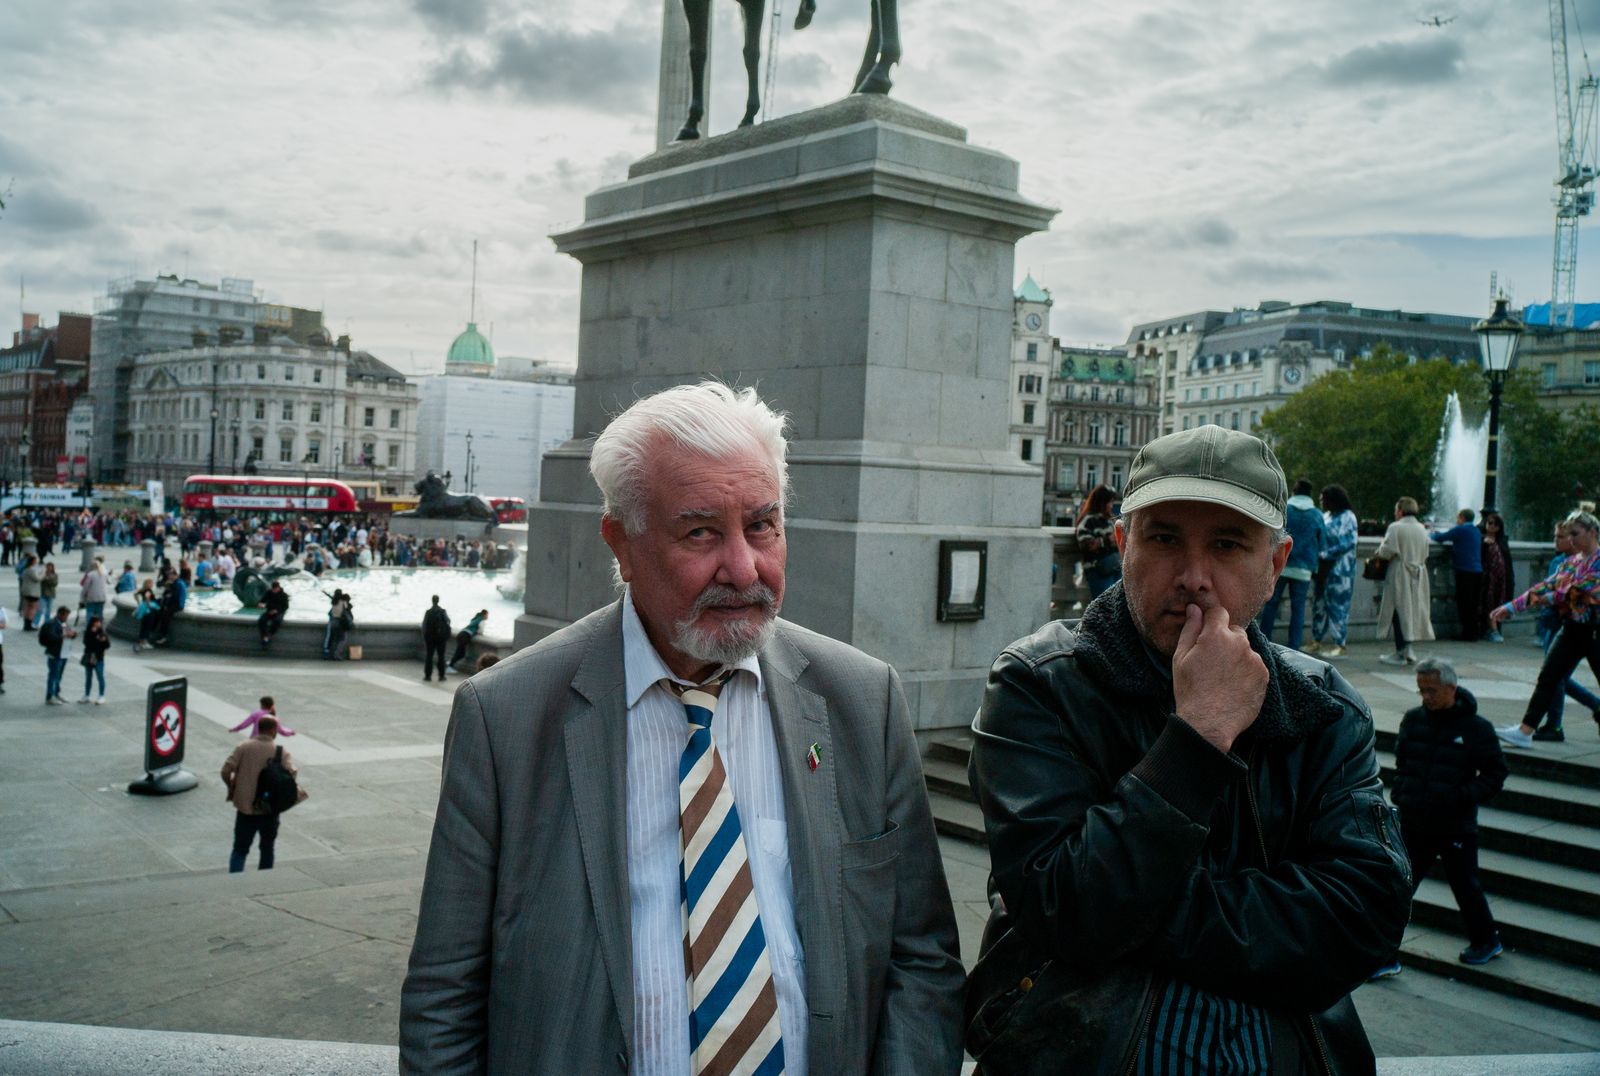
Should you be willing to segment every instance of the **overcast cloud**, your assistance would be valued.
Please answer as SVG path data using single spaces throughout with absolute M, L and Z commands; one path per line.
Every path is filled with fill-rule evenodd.
M 0 223 L 0 291 L 26 277 L 28 310 L 89 310 L 109 280 L 137 272 L 250 277 L 270 300 L 324 308 L 332 328 L 405 369 L 433 370 L 468 316 L 472 239 L 480 239 L 478 320 L 503 354 L 573 360 L 579 266 L 554 253 L 547 234 L 580 220 L 584 195 L 651 150 L 661 0 L 274 0 L 164 0 L 158 11 L 116 0 L 14 0 L 0 5 L 0 191 L 11 190 Z M 1071 342 L 1119 343 L 1132 323 L 1174 313 L 1284 299 L 1343 298 L 1365 305 L 1482 314 L 1492 269 L 1527 303 L 1548 299 L 1554 134 L 1547 13 L 1543 7 L 1462 0 L 1447 27 L 1427 27 L 1389 0 L 1311 6 L 1252 0 L 1175 7 L 1155 0 L 1040 5 L 1014 0 L 920 0 L 902 7 L 906 62 L 897 74 L 896 97 L 964 125 L 974 141 L 1020 160 L 1024 194 L 1062 210 L 1049 231 L 1020 243 L 1016 263 L 1056 295 L 1053 330 Z M 811 28 L 781 38 L 776 114 L 823 104 L 846 91 L 866 37 L 866 0 L 825 0 Z M 724 131 L 740 114 L 744 90 L 736 3 L 715 2 L 711 130 Z M 1600 297 L 1600 237 L 1580 239 L 1579 297 Z M 1600 26 L 1600 0 L 1581 0 L 1585 25 Z

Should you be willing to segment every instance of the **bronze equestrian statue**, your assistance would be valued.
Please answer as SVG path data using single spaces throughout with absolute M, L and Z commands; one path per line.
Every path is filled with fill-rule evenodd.
M 902 58 L 897 13 L 898 0 L 870 0 L 871 28 L 863 60 L 855 78 L 853 92 L 886 94 L 891 90 L 890 68 Z M 683 7 L 689 25 L 692 92 L 687 121 L 676 138 L 680 141 L 700 138 L 699 126 L 704 112 L 704 79 L 711 0 L 683 0 Z M 766 0 L 736 0 L 742 8 L 744 35 L 743 55 L 748 79 L 747 107 L 739 126 L 752 125 L 760 109 L 758 78 L 760 55 L 760 37 Z M 817 8 L 814 0 L 803 0 L 794 22 L 797 30 L 808 26 Z

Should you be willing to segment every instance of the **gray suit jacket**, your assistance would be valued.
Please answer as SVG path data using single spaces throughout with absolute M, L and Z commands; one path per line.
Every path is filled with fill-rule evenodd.
M 627 865 L 626 710 L 620 604 L 612 604 L 477 675 L 458 689 L 446 739 L 441 793 L 401 1012 L 400 1047 L 402 1072 L 588 1074 L 627 1071 L 632 1050 L 632 980 Z M 959 1071 L 961 974 L 954 918 L 904 698 L 892 669 L 848 646 L 782 621 L 760 660 L 781 758 L 798 932 L 806 959 L 810 1071 L 818 1074 L 891 1073 L 926 1076 Z M 822 765 L 811 772 L 805 754 L 812 743 L 820 744 Z

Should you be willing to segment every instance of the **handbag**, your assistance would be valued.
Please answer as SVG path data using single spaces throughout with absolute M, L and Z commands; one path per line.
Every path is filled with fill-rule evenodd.
M 1365 580 L 1381 581 L 1385 579 L 1390 564 L 1389 560 L 1374 556 L 1368 558 L 1364 563 L 1362 575 Z

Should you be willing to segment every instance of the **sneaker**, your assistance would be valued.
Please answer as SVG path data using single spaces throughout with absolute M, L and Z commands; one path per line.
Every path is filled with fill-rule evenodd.
M 1346 652 L 1344 647 L 1339 645 L 1333 645 L 1324 650 L 1321 656 L 1326 659 L 1336 659 L 1345 656 Z
M 46 699 L 46 705 L 64 705 L 63 701 L 57 697 L 52 696 Z
M 1418 659 L 1412 647 L 1407 646 L 1403 652 L 1404 661 L 1408 665 L 1416 664 Z
M 1374 982 L 1398 976 L 1402 970 L 1402 965 L 1397 960 L 1379 968 L 1369 975 L 1368 981 Z
M 1498 631 L 1492 630 L 1485 635 L 1485 640 L 1491 643 L 1504 643 L 1503 635 Z
M 104 696 L 100 696 L 94 699 L 94 705 L 103 705 L 105 701 Z
M 1317 640 L 1312 640 L 1304 645 L 1301 649 L 1303 653 L 1312 654 L 1318 654 L 1323 648 L 1323 644 Z
M 1385 664 L 1392 665 L 1403 665 L 1407 664 L 1407 659 L 1401 652 L 1391 652 L 1379 656 L 1379 661 Z
M 92 700 L 90 695 L 86 695 L 78 700 L 78 704 L 90 704 Z
M 1520 725 L 1511 725 L 1495 729 L 1497 737 L 1510 746 L 1522 748 L 1531 748 L 1533 743 L 1533 736 L 1521 729 Z
M 1532 733 L 1531 740 L 1538 742 L 1564 742 L 1565 738 L 1563 730 L 1558 726 L 1548 726 L 1536 730 Z
M 1487 943 L 1479 945 L 1470 945 L 1459 954 L 1458 959 L 1461 963 L 1472 965 L 1483 965 L 1502 953 L 1503 949 L 1501 941 L 1497 938 Z

